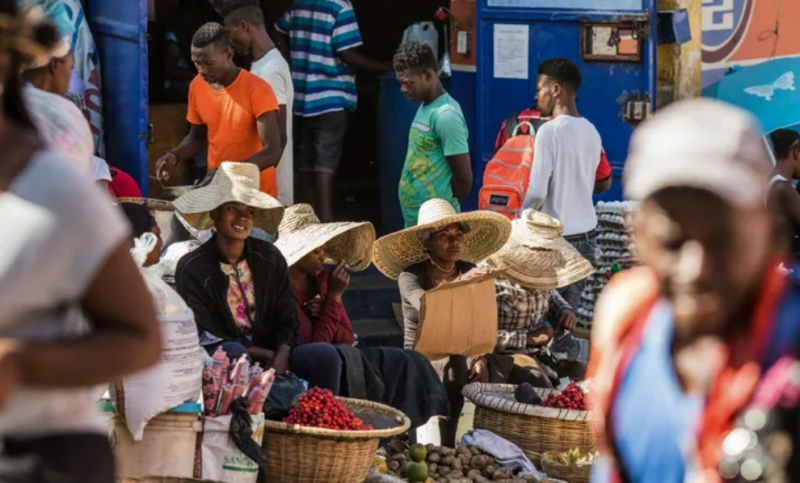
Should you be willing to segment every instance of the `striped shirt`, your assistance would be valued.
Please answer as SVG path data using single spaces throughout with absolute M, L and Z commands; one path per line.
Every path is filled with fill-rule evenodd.
M 340 60 L 337 53 L 363 45 L 353 7 L 348 0 L 295 0 L 291 9 L 277 22 L 276 27 L 278 31 L 290 36 L 292 74 L 295 92 L 294 114 L 309 117 L 342 110 L 355 111 L 357 104 L 357 94 L 353 70 Z

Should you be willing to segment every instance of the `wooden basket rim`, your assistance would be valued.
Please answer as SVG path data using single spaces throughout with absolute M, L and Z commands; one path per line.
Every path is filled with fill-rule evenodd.
M 370 401 L 340 397 L 336 397 L 339 401 L 351 406 L 359 406 L 365 408 L 374 409 L 378 412 L 394 416 L 395 420 L 402 421 L 400 425 L 389 429 L 365 431 L 342 431 L 298 425 L 291 425 L 284 422 L 265 420 L 265 429 L 266 433 L 274 433 L 291 434 L 301 436 L 308 436 L 323 439 L 346 440 L 354 441 L 361 440 L 383 439 L 388 438 L 404 433 L 410 429 L 410 419 L 402 412 L 388 406 Z
M 594 411 L 581 411 L 551 408 L 535 405 L 525 404 L 497 396 L 497 394 L 513 394 L 518 386 L 509 384 L 497 384 L 473 383 L 464 387 L 462 394 L 477 406 L 505 413 L 524 416 L 537 417 L 566 421 L 596 421 L 596 415 Z M 559 394 L 555 390 L 539 388 L 534 388 L 537 394 L 543 398 L 552 394 Z
M 127 203 L 143 205 L 149 210 L 156 211 L 168 211 L 172 212 L 175 211 L 174 205 L 171 201 L 153 198 L 123 197 L 119 198 L 115 198 L 114 202 L 118 204 Z

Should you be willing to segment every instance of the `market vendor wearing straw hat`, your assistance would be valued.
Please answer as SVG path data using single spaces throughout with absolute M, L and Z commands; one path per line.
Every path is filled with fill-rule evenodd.
M 177 290 L 194 312 L 202 343 L 209 352 L 221 345 L 233 359 L 245 353 L 265 367 L 273 367 L 279 375 L 288 370 L 316 385 L 338 393 L 341 373 L 341 360 L 335 348 L 328 344 L 310 344 L 298 347 L 298 318 L 287 264 L 279 250 L 269 243 L 249 236 L 255 226 L 271 234 L 277 231 L 285 208 L 274 199 L 259 190 L 259 169 L 253 164 L 226 162 L 200 187 L 183 195 L 174 202 L 175 208 L 192 227 L 199 230 L 216 229 L 213 237 L 196 250 L 180 259 L 176 273 Z
M 447 200 L 435 198 L 424 203 L 419 210 L 418 225 L 384 237 L 376 242 L 373 251 L 373 262 L 380 271 L 392 279 L 397 279 L 401 296 L 404 321 L 404 339 L 406 349 L 413 349 L 416 340 L 422 296 L 428 291 L 444 283 L 457 280 L 476 268 L 475 264 L 482 261 L 502 247 L 509 238 L 511 231 L 510 221 L 502 215 L 487 211 L 481 211 L 458 214 Z M 442 378 L 450 401 L 451 410 L 449 419 L 440 423 L 443 446 L 454 446 L 459 416 L 464 403 L 461 390 L 471 377 L 477 377 L 482 368 L 481 364 L 474 366 L 470 375 L 470 363 L 465 356 L 452 356 L 447 359 L 433 363 Z
M 557 220 L 543 213 L 530 209 L 522 212 L 521 217 L 513 221 L 511 238 L 499 251 L 487 259 L 486 266 L 498 269 L 505 269 L 504 276 L 497 279 L 495 284 L 498 310 L 498 340 L 495 352 L 505 354 L 538 354 L 543 346 L 548 345 L 556 333 L 553 326 L 562 334 L 574 328 L 576 321 L 575 311 L 557 290 L 589 277 L 594 271 L 593 266 L 568 242 L 562 237 L 562 224 Z M 551 378 L 569 377 L 574 380 L 582 380 L 586 366 L 578 362 L 557 362 L 550 360 L 548 366 L 553 364 Z
M 284 256 L 289 267 L 290 276 L 300 322 L 298 344 L 321 342 L 336 344 L 354 344 L 355 340 L 353 329 L 342 301 L 342 294 L 349 285 L 350 277 L 346 269 L 361 271 L 370 265 L 371 252 L 375 239 L 375 232 L 373 224 L 366 222 L 321 223 L 309 204 L 299 204 L 287 208 L 278 231 L 279 237 L 276 246 Z M 337 264 L 333 271 L 327 271 L 324 266 L 327 259 Z
M 419 353 L 394 347 L 354 348 L 355 335 L 341 298 L 351 279 L 346 270 L 359 271 L 369 268 L 375 236 L 373 224 L 365 222 L 321 223 L 310 205 L 299 204 L 287 208 L 278 232 L 279 236 L 276 246 L 284 255 L 288 264 L 300 322 L 298 345 L 320 342 L 335 344 L 343 361 L 341 394 L 345 396 L 371 400 L 394 407 L 408 416 L 414 428 L 425 424 L 432 416 L 448 416 L 448 397 L 438 375 L 427 359 Z M 328 262 L 336 265 L 330 272 L 323 266 Z

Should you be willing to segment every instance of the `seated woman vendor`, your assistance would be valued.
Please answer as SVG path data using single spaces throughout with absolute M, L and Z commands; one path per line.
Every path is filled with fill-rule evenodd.
M 279 375 L 289 370 L 312 384 L 338 393 L 341 373 L 341 360 L 335 348 L 328 344 L 311 344 L 298 347 L 298 318 L 287 265 L 281 253 L 269 243 L 249 236 L 255 226 L 269 233 L 275 233 L 285 210 L 275 199 L 259 191 L 259 170 L 250 163 L 222 163 L 208 184 L 185 194 L 174 203 L 177 210 L 191 226 L 199 230 L 215 229 L 215 235 L 199 248 L 181 259 L 176 272 L 177 290 L 194 312 L 202 343 L 210 353 L 221 344 L 233 359 L 245 353 L 265 367 L 273 367 Z
M 299 328 L 298 345 L 319 342 L 354 345 L 355 341 L 353 329 L 342 301 L 342 294 L 349 285 L 350 277 L 344 265 L 354 271 L 361 271 L 370 265 L 371 252 L 375 239 L 375 231 L 371 223 L 366 222 L 320 223 L 311 206 L 306 204 L 299 204 L 287 208 L 278 231 L 279 237 L 275 245 L 285 257 L 288 265 L 300 324 Z M 325 260 L 333 260 L 339 264 L 331 271 L 324 269 Z
M 532 356 L 535 360 L 529 359 L 532 364 L 542 366 L 551 378 L 557 380 L 564 376 L 578 381 L 584 378 L 586 366 L 578 361 L 556 360 L 542 353 L 541 348 L 549 343 L 554 336 L 565 334 L 575 327 L 576 321 L 574 309 L 561 297 L 557 290 L 587 278 L 594 273 L 594 267 L 567 241 L 562 237 L 562 224 L 548 215 L 532 210 L 525 210 L 519 219 L 512 221 L 512 237 L 498 252 L 489 257 L 485 263 L 486 267 L 505 270 L 504 276 L 495 281 L 498 315 L 498 339 L 495 353 Z M 524 357 L 515 357 L 516 364 L 523 364 Z
M 371 223 L 320 223 L 310 205 L 300 204 L 287 208 L 278 231 L 278 240 L 275 245 L 283 254 L 288 264 L 300 322 L 298 345 L 324 342 L 335 344 L 343 360 L 341 393 L 350 397 L 370 400 L 394 407 L 408 416 L 413 428 L 423 425 L 433 416 L 448 416 L 448 399 L 440 379 L 428 360 L 419 353 L 394 347 L 354 348 L 355 336 L 341 296 L 349 285 L 350 277 L 347 270 L 358 272 L 369 267 L 376 234 Z M 331 271 L 323 267 L 327 261 L 337 264 Z
M 511 227 L 509 220 L 501 215 L 486 211 L 458 214 L 446 200 L 434 199 L 423 204 L 420 210 L 418 225 L 379 239 L 373 251 L 373 261 L 379 270 L 389 277 L 398 280 L 402 303 L 405 345 L 409 349 L 413 348 L 416 342 L 422 295 L 443 283 L 466 277 L 476 264 L 501 248 L 509 238 Z M 453 356 L 433 363 L 444 383 L 450 402 L 450 418 L 440 424 L 443 446 L 454 446 L 459 414 L 463 407 L 462 388 L 470 381 L 487 381 L 491 354 L 472 361 L 463 356 Z M 503 374 L 517 375 L 520 382 L 526 381 L 542 385 L 539 374 L 533 374 L 515 366 L 510 358 L 503 358 Z

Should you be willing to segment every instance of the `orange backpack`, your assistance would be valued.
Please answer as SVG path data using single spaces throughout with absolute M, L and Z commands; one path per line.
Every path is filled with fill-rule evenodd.
M 535 138 L 535 132 L 548 120 L 543 118 L 532 118 L 529 122 L 517 123 L 517 114 L 512 114 L 506 121 L 507 140 L 488 163 L 484 171 L 483 184 L 479 194 L 479 209 L 498 212 L 511 220 L 519 217 L 528 187 L 534 158 Z M 520 133 L 521 127 L 527 127 L 527 133 Z

